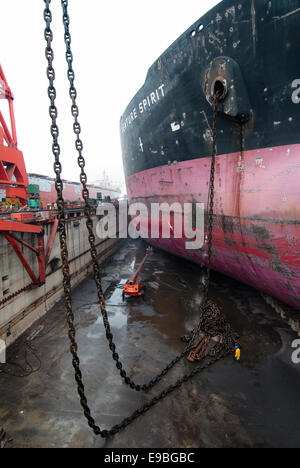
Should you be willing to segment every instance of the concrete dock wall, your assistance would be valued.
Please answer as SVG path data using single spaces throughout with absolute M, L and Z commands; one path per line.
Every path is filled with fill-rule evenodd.
M 64 295 L 62 280 L 62 264 L 60 254 L 59 234 L 57 233 L 46 271 L 46 284 L 31 290 L 23 292 L 1 305 L 3 300 L 31 283 L 30 279 L 27 273 L 12 247 L 4 236 L 0 235 L 0 339 L 5 341 L 7 347 L 30 326 L 47 312 Z M 66 223 L 67 239 L 72 287 L 76 286 L 88 275 L 92 272 L 92 267 L 86 220 L 81 216 L 68 219 Z M 120 239 L 100 239 L 96 237 L 96 246 L 100 264 L 119 248 Z M 38 264 L 35 253 L 20 244 L 23 253 L 37 277 L 39 275 Z M 18 237 L 28 243 L 36 247 L 37 239 L 33 234 L 19 232 Z M 45 224 L 44 229 L 44 242 L 46 247 L 51 231 L 52 224 Z M 94 215 L 94 232 L 98 219 Z

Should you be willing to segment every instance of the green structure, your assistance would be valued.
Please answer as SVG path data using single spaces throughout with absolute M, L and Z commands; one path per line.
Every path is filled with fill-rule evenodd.
M 27 190 L 27 195 L 28 193 L 27 200 L 28 206 L 33 209 L 37 209 L 40 207 L 41 203 L 39 188 L 39 185 L 35 184 L 29 184 Z

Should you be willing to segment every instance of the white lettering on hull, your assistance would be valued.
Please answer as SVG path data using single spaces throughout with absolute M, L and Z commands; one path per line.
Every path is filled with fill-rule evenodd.
M 292 88 L 296 88 L 294 92 L 292 94 L 292 102 L 295 104 L 299 104 L 300 102 L 300 79 L 295 79 L 292 83 Z
M 165 97 L 164 84 L 162 84 L 152 92 L 139 102 L 138 106 L 133 109 L 127 116 L 126 118 L 121 121 L 121 130 L 123 134 L 131 124 L 142 114 L 149 110 L 153 106 L 157 104 L 161 99 Z

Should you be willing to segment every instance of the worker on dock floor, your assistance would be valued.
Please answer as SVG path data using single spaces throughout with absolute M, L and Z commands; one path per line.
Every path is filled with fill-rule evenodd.
M 241 360 L 240 359 L 240 350 L 239 346 L 236 345 L 235 348 L 235 356 L 234 356 L 237 361 Z

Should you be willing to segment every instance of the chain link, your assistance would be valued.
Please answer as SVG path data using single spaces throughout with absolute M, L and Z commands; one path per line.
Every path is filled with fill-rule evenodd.
M 68 66 L 67 75 L 69 82 L 69 94 L 71 98 L 71 112 L 74 118 L 73 130 L 76 136 L 75 145 L 78 155 L 77 161 L 81 170 L 80 179 L 83 188 L 82 193 L 85 204 L 85 214 L 87 221 L 86 223 L 89 234 L 88 236 L 93 264 L 93 269 L 100 307 L 107 338 L 112 355 L 113 360 L 114 360 L 122 378 L 126 384 L 136 391 L 148 391 L 162 379 L 191 349 L 191 345 L 187 346 L 185 350 L 171 361 L 159 374 L 154 377 L 146 384 L 136 384 L 127 374 L 117 352 L 117 348 L 113 340 L 113 336 L 107 314 L 104 296 L 102 289 L 101 280 L 100 269 L 97 257 L 97 252 L 95 246 L 95 237 L 93 231 L 93 222 L 91 216 L 89 201 L 89 192 L 87 186 L 87 176 L 84 171 L 85 161 L 82 154 L 83 144 L 80 138 L 81 128 L 80 124 L 78 120 L 79 110 L 76 102 L 77 92 L 74 84 L 75 74 L 73 68 L 73 55 L 71 49 L 71 36 L 69 28 L 68 0 L 61 0 L 63 11 L 64 37 L 66 48 L 66 58 Z
M 211 274 L 212 245 L 213 230 L 214 210 L 214 196 L 215 174 L 215 160 L 217 152 L 216 139 L 217 141 L 217 111 L 218 99 L 219 93 L 217 92 L 213 97 L 213 102 L 212 106 L 213 110 L 212 137 L 212 150 L 211 163 L 210 176 L 209 191 L 208 214 L 208 223 L 207 246 L 207 276 L 205 285 L 204 296 L 204 300 L 204 305 L 208 298 L 209 289 Z
M 52 122 L 50 129 L 52 140 L 52 151 L 55 160 L 54 165 L 54 171 L 56 176 L 55 185 L 57 193 L 57 206 L 58 228 L 62 262 L 63 280 L 63 284 L 65 296 L 65 305 L 67 314 L 68 332 L 70 343 L 70 351 L 73 357 L 72 362 L 75 372 L 75 377 L 77 384 L 77 388 L 83 410 L 89 425 L 93 430 L 95 434 L 101 434 L 101 430 L 95 423 L 88 406 L 80 368 L 80 361 L 77 352 L 77 344 L 75 340 L 76 333 L 74 325 L 74 317 L 72 309 L 71 286 L 66 233 L 65 224 L 64 202 L 62 194 L 63 188 L 63 183 L 61 179 L 61 175 L 62 167 L 59 159 L 60 153 L 60 147 L 58 140 L 59 130 L 56 122 L 57 116 L 57 109 L 55 105 L 56 92 L 54 84 L 55 76 L 53 65 L 54 54 L 52 47 L 53 34 L 51 29 L 52 15 L 50 9 L 51 0 L 45 0 L 44 18 L 46 25 L 44 32 L 44 36 L 47 44 L 45 50 L 45 54 L 48 65 L 47 68 L 47 76 L 49 81 L 48 92 L 48 96 L 50 101 L 49 114 Z
M 53 35 L 51 29 L 52 18 L 50 8 L 51 0 L 44 0 L 46 6 L 44 12 L 44 18 L 46 25 L 45 31 L 47 68 L 47 76 L 49 81 L 48 94 L 50 101 L 49 113 L 52 121 L 50 129 L 53 141 L 52 150 L 55 159 L 54 168 L 56 179 L 55 185 L 57 193 L 57 202 L 59 226 L 58 225 L 63 266 L 63 284 L 66 298 L 65 303 L 67 314 L 67 321 L 69 328 L 70 350 L 73 357 L 72 361 L 81 404 L 88 423 L 95 433 L 104 437 L 108 437 L 118 432 L 139 416 L 144 413 L 162 399 L 192 377 L 224 355 L 231 349 L 233 341 L 232 337 L 228 338 L 227 347 L 223 346 L 211 356 L 208 362 L 179 379 L 176 383 L 170 386 L 133 413 L 131 416 L 109 430 L 102 430 L 95 423 L 88 406 L 80 369 L 80 363 L 77 353 L 76 332 L 74 326 L 74 316 L 72 310 L 71 287 L 64 217 L 64 202 L 62 194 L 63 186 L 61 175 L 62 166 L 59 159 L 60 147 L 58 142 L 57 109 L 55 105 L 56 92 L 54 85 L 55 74 L 53 66 L 53 57 L 52 43 Z M 215 100 L 214 111 L 213 150 L 210 189 L 209 231 L 208 242 L 208 277 L 204 302 L 201 308 L 202 315 L 197 328 L 193 330 L 189 338 L 189 344 L 182 353 L 175 358 L 155 377 L 147 384 L 141 385 L 135 384 L 127 375 L 117 353 L 107 314 L 104 296 L 101 284 L 101 276 L 95 244 L 95 236 L 93 230 L 93 224 L 89 202 L 89 192 L 87 186 L 87 177 L 85 171 L 85 160 L 82 154 L 83 146 L 80 136 L 81 128 L 78 119 L 79 111 L 76 101 L 77 93 L 74 83 L 75 75 L 72 67 L 73 57 L 71 50 L 71 35 L 69 29 L 68 0 L 61 0 L 63 11 L 64 37 L 66 48 L 66 59 L 68 66 L 67 76 L 70 84 L 69 93 L 71 100 L 71 112 L 74 118 L 73 129 L 76 136 L 75 147 L 78 153 L 77 161 L 80 168 L 80 179 L 82 186 L 82 194 L 85 205 L 86 224 L 88 231 L 88 236 L 93 264 L 93 269 L 101 312 L 108 342 L 111 350 L 113 359 L 125 383 L 137 391 L 148 390 L 161 380 L 174 365 L 194 347 L 194 339 L 203 325 L 203 319 L 216 312 L 214 304 L 207 300 L 207 294 L 210 276 L 212 241 L 213 213 L 214 178 L 214 169 L 216 150 L 216 130 L 217 96 Z M 209 324 L 215 323 L 215 319 L 211 317 Z M 216 331 L 211 329 L 211 334 Z

